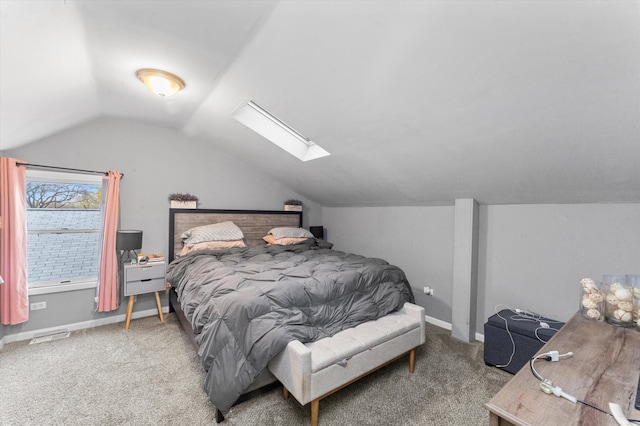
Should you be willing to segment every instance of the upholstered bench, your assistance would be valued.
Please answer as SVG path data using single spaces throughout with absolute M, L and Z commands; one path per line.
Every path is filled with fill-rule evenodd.
M 311 425 L 318 425 L 319 401 L 323 398 L 404 355 L 409 353 L 409 370 L 413 374 L 415 362 L 415 349 L 425 342 L 424 308 L 407 302 L 402 309 L 380 318 L 340 332 L 331 337 L 305 344 L 298 341 L 291 341 L 285 349 L 270 362 L 268 368 L 283 385 L 285 399 L 291 393 L 303 406 L 311 401 Z

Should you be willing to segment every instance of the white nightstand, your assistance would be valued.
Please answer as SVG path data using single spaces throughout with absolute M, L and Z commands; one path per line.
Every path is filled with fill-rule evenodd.
M 144 265 L 134 264 L 124 266 L 124 295 L 129 297 L 125 328 L 128 329 L 130 322 L 136 295 L 141 294 L 155 292 L 158 312 L 161 322 L 164 322 L 159 292 L 165 290 L 165 273 L 166 263 L 163 261 L 159 262 L 150 262 Z

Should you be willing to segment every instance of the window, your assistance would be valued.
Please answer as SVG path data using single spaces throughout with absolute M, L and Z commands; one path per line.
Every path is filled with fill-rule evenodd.
M 330 153 L 261 107 L 253 101 L 250 101 L 233 115 L 234 118 L 284 150 L 293 155 L 302 161 L 307 161 L 323 157 L 330 155 Z
M 100 175 L 90 175 L 34 170 L 28 169 L 26 173 L 27 225 L 27 251 L 28 283 L 29 289 L 40 289 L 46 287 L 53 291 L 60 290 L 71 285 L 86 284 L 82 287 L 95 286 L 98 271 L 101 212 L 102 179 Z

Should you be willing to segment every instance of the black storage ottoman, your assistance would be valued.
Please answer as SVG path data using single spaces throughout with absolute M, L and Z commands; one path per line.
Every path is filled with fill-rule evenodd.
M 513 374 L 517 373 L 530 359 L 565 323 L 526 313 L 519 313 L 505 308 L 489 318 L 484 325 L 484 361 L 486 365 L 498 367 Z M 545 328 L 542 323 L 548 324 L 549 328 Z

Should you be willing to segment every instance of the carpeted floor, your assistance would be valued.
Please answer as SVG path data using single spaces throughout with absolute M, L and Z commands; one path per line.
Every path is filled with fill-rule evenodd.
M 27 341 L 7 344 L 0 352 L 0 425 L 208 425 L 215 424 L 215 411 L 203 390 L 204 373 L 195 352 L 189 344 L 174 314 L 168 314 L 164 325 L 155 317 L 133 320 L 129 331 L 125 331 L 123 323 L 73 332 L 69 338 L 31 345 Z M 479 425 L 488 424 L 488 413 L 483 405 L 512 377 L 507 373 L 484 365 L 481 343 L 466 344 L 450 338 L 450 332 L 427 324 L 426 344 L 418 350 L 415 374 L 408 373 L 408 359 L 402 359 L 320 401 L 320 425 Z M 293 399 L 283 400 L 280 387 L 233 407 L 223 425 L 302 425 L 310 423 L 310 407 L 301 406 Z

